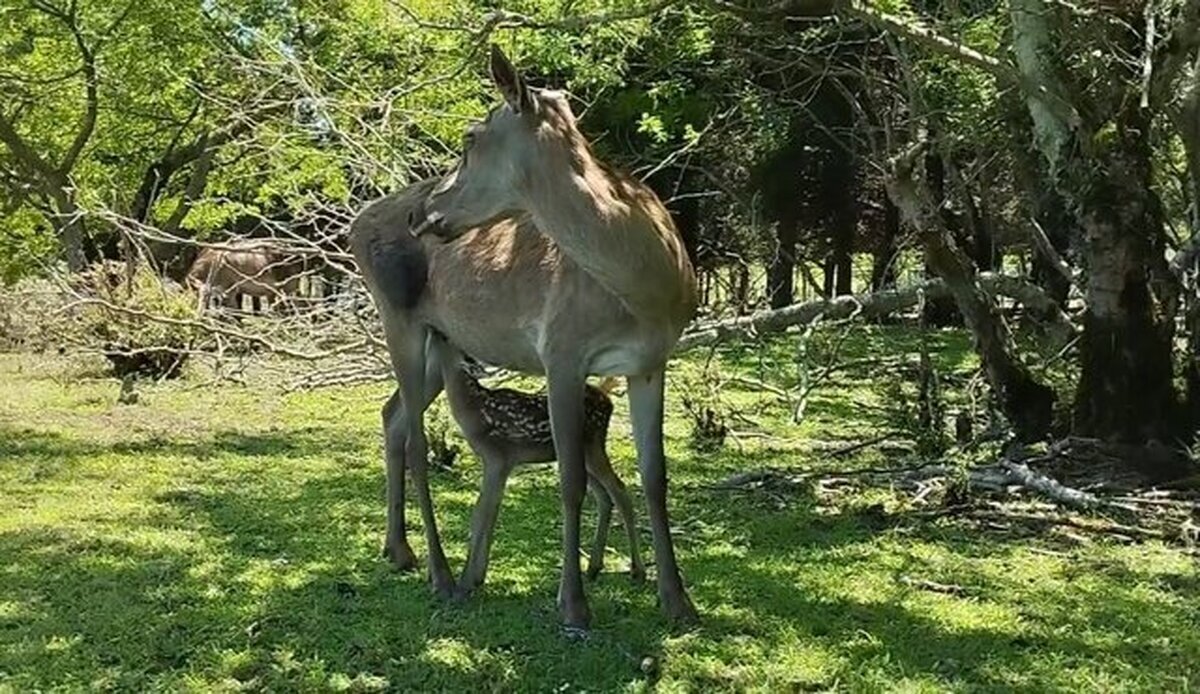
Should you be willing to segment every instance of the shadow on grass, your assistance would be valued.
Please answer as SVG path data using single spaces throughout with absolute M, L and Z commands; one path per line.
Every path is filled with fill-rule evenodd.
M 17 687 L 179 687 L 190 677 L 270 689 L 327 688 L 344 681 L 403 689 L 554 689 L 563 684 L 602 691 L 623 688 L 644 679 L 639 660 L 672 649 L 654 603 L 654 586 L 633 587 L 621 576 L 607 575 L 589 589 L 597 635 L 582 644 L 559 636 L 554 599 L 558 575 L 558 505 L 554 472 L 523 475 L 511 485 L 500 520 L 489 586 L 465 606 L 434 601 L 421 575 L 392 573 L 377 554 L 383 519 L 381 474 L 377 462 L 301 476 L 254 474 L 247 465 L 238 476 L 162 490 L 122 536 L 34 527 L 0 535 L 0 685 L 7 673 Z M 875 670 L 896 679 L 917 674 L 950 686 L 1005 688 L 1056 676 L 1045 663 L 1108 662 L 1118 673 L 1153 663 L 1186 673 L 1195 640 L 1179 646 L 1198 610 L 1162 602 L 1132 588 L 1147 579 L 1137 573 L 1043 588 L 982 580 L 980 593 L 964 598 L 938 595 L 936 606 L 969 609 L 990 605 L 1015 610 L 1031 629 L 985 624 L 955 625 L 922 608 L 924 597 L 899 588 L 874 591 L 865 599 L 852 591 L 856 574 L 880 574 L 880 538 L 896 529 L 869 506 L 827 515 L 802 490 L 779 505 L 757 496 L 731 497 L 691 489 L 675 495 L 674 512 L 686 577 L 707 620 L 688 648 L 724 663 L 738 663 L 748 636 L 773 660 L 772 650 L 807 643 L 829 655 L 829 669 L 796 675 L 792 687 L 835 687 L 857 672 Z M 339 445 L 358 447 L 326 432 L 303 430 L 257 435 L 218 434 L 210 440 L 93 447 L 37 433 L 3 444 L 20 456 L 83 456 L 106 452 L 289 458 L 320 455 Z M 905 541 L 933 545 L 970 560 L 1005 561 L 1017 549 L 1011 540 L 924 524 L 906 528 Z M 459 568 L 474 486 L 455 473 L 434 480 L 444 538 Z M 738 688 L 751 685 L 730 668 L 684 673 L 696 687 Z M 1193 591 L 1194 578 L 1181 574 L 1175 589 Z
M 80 461 L 106 455 L 135 456 L 173 456 L 200 462 L 224 456 L 271 459 L 278 458 L 326 457 L 331 455 L 362 452 L 362 438 L 355 434 L 314 427 L 251 433 L 235 431 L 222 431 L 203 438 L 182 437 L 178 438 L 153 437 L 110 443 L 95 443 L 51 432 L 0 425 L 0 464 L 31 464 L 33 476 L 40 479 L 68 469 Z

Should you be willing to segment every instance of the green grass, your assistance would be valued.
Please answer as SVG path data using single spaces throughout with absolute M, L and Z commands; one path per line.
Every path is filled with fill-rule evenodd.
M 882 410 L 890 397 L 877 368 L 837 374 L 813 396 L 805 423 L 791 426 L 777 397 L 742 386 L 720 396 L 748 414 L 733 427 L 771 432 L 777 439 L 742 437 L 718 453 L 696 454 L 686 446 L 690 426 L 676 395 L 703 371 L 703 354 L 674 366 L 668 426 L 673 509 L 684 576 L 704 619 L 701 629 L 674 633 L 658 614 L 652 584 L 634 586 L 622 573 L 625 545 L 616 531 L 610 571 L 589 587 L 594 629 L 588 641 L 567 640 L 557 628 L 558 507 L 554 472 L 544 468 L 514 476 L 503 508 L 487 588 L 465 605 L 439 604 L 420 575 L 394 573 L 379 557 L 383 523 L 383 483 L 378 412 L 387 386 L 341 388 L 294 394 L 193 382 L 142 386 L 139 405 L 117 406 L 118 385 L 55 358 L 0 355 L 0 690 L 64 689 L 187 690 L 666 690 L 1195 690 L 1200 684 L 1200 577 L 1195 560 L 1163 544 L 1126 545 L 972 531 L 951 521 L 915 520 L 878 513 L 901 502 L 885 491 L 831 499 L 803 490 L 784 495 L 714 491 L 708 485 L 736 471 L 766 466 L 805 470 L 901 462 L 872 449 L 852 459 L 833 459 L 814 448 L 813 441 L 862 440 L 892 426 Z M 435 496 L 451 561 L 462 567 L 468 513 L 479 475 L 471 458 L 435 476 Z M 788 340 L 756 348 L 734 345 L 715 354 L 710 369 L 786 385 L 796 374 Z M 865 329 L 843 347 L 843 359 L 860 359 L 913 348 L 914 338 L 901 330 Z M 961 382 L 975 366 L 965 338 L 945 332 L 933 337 L 941 368 Z M 627 416 L 620 407 L 610 446 L 619 471 L 635 482 Z M 903 576 L 961 585 L 965 595 L 934 593 L 908 585 Z M 413 543 L 421 555 L 420 526 L 414 524 Z

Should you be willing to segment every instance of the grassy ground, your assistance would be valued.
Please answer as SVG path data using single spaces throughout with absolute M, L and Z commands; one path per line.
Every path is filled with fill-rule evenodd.
M 675 521 L 683 571 L 705 622 L 695 632 L 674 634 L 658 615 L 652 585 L 634 586 L 623 574 L 625 544 L 616 530 L 610 571 L 589 587 L 595 629 L 588 641 L 567 641 L 556 628 L 558 525 L 555 476 L 547 469 L 517 475 L 509 486 L 486 590 L 464 606 L 434 601 L 421 576 L 392 573 L 379 557 L 384 514 L 378 411 L 386 386 L 343 388 L 291 395 L 197 382 L 143 386 L 138 405 L 116 405 L 118 384 L 55 359 L 0 355 L 0 690 L 120 688 L 138 690 L 645 690 L 1154 690 L 1189 691 L 1200 687 L 1200 577 L 1195 560 L 1170 547 L 982 534 L 945 520 L 907 520 L 879 512 L 902 502 L 884 491 L 830 499 L 804 491 L 783 495 L 714 491 L 709 485 L 734 472 L 765 466 L 810 470 L 905 462 L 878 447 L 835 460 L 818 444 L 866 439 L 893 425 L 885 409 L 905 394 L 888 388 L 877 364 L 835 374 L 814 393 L 802 426 L 786 424 L 787 408 L 770 393 L 732 382 L 719 397 L 746 414 L 731 423 L 740 436 L 717 453 L 697 454 L 686 445 L 690 427 L 678 394 L 704 392 L 704 354 L 675 366 L 668 425 Z M 473 459 L 437 476 L 435 494 L 452 563 L 462 566 L 466 519 L 479 477 Z M 786 341 L 760 351 L 736 345 L 714 355 L 709 371 L 778 383 L 798 378 Z M 913 346 L 911 335 L 866 328 L 843 346 L 843 360 L 868 359 Z M 941 367 L 961 383 L 974 367 L 963 340 L 950 334 L 934 340 Z M 620 408 L 610 446 L 619 471 L 635 481 L 627 418 Z M 922 590 L 906 576 L 964 587 L 957 595 Z

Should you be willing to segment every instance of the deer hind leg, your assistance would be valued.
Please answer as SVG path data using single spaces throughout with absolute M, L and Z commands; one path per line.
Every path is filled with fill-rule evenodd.
M 631 417 L 640 473 L 652 531 L 657 572 L 658 594 L 661 606 L 668 618 L 678 623 L 688 624 L 698 622 L 698 615 L 682 583 L 671 537 L 666 503 L 667 495 L 666 461 L 663 447 L 664 385 L 664 371 L 659 371 L 653 374 L 628 377 L 628 392 Z
M 580 543 L 580 514 L 587 483 L 584 456 L 583 425 L 584 421 L 584 374 L 574 372 L 573 365 L 568 369 L 547 368 L 550 419 L 559 472 L 563 514 L 563 534 L 562 541 L 563 565 L 558 598 L 560 610 L 565 626 L 573 628 L 587 628 L 590 618 L 584 587 L 579 553 Z
M 588 460 L 591 479 L 599 486 L 602 493 L 596 495 L 600 511 L 595 544 L 589 561 L 588 574 L 589 578 L 595 578 L 602 570 L 604 552 L 607 541 L 607 527 L 610 522 L 612 504 L 616 505 L 627 534 L 630 556 L 630 575 L 633 580 L 640 582 L 645 579 L 645 567 L 642 560 L 633 502 L 624 483 L 613 469 L 602 440 L 590 453 Z M 605 532 L 601 536 L 602 526 Z
M 483 462 L 484 474 L 481 491 L 472 515 L 467 563 L 459 583 L 459 590 L 464 596 L 483 585 L 489 562 L 495 527 L 508 478 L 513 466 L 512 462 L 505 456 L 499 455 L 492 451 L 481 449 L 479 452 Z
M 405 470 L 404 453 L 406 445 L 406 411 L 398 388 L 386 402 L 382 410 L 384 437 L 385 465 L 387 482 L 387 508 L 386 533 L 383 554 L 397 570 L 406 571 L 416 569 L 417 559 L 407 539 L 405 513 Z
M 395 427 L 403 433 L 388 437 L 396 443 L 402 442 L 403 459 L 389 458 L 389 488 L 399 492 L 397 503 L 403 504 L 403 482 L 398 479 L 406 467 L 411 474 L 421 512 L 429 554 L 429 574 L 433 589 L 440 597 L 449 598 L 454 594 L 454 586 L 438 532 L 428 480 L 427 443 L 424 430 L 424 413 L 431 401 L 440 393 L 442 385 L 440 375 L 425 358 L 426 331 L 405 326 L 390 326 L 385 318 L 389 350 L 400 386 L 402 407 L 397 408 Z M 403 529 L 389 526 L 389 536 L 403 536 Z M 391 522 L 403 523 L 402 515 L 393 513 Z

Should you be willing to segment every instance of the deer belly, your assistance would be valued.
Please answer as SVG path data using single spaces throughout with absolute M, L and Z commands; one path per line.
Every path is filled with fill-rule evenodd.
M 524 331 L 517 329 L 497 330 L 495 325 L 483 325 L 484 321 L 456 320 L 435 327 L 456 347 L 474 359 L 483 363 L 532 374 L 539 374 L 543 372 L 542 362 L 535 347 L 534 340 Z
M 668 352 L 661 343 L 651 344 L 633 341 L 604 347 L 594 353 L 590 361 L 589 374 L 597 376 L 626 376 L 652 373 L 664 368 Z

